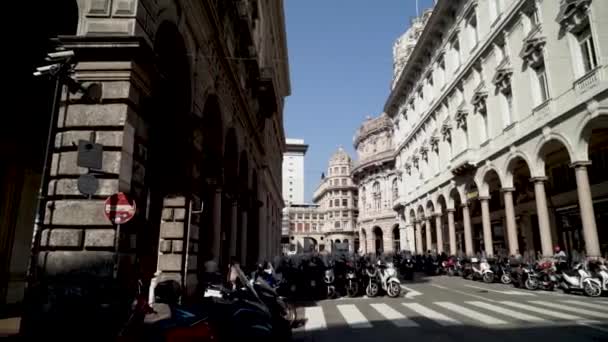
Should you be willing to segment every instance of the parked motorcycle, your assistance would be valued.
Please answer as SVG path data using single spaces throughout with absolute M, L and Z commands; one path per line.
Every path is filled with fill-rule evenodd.
M 393 298 L 398 297 L 401 291 L 401 287 L 400 282 L 397 277 L 397 272 L 392 262 L 389 262 L 383 265 L 379 260 L 378 264 L 379 268 L 380 281 L 382 288 L 387 294 L 389 297 Z
M 359 278 L 357 274 L 357 269 L 355 263 L 348 263 L 347 266 L 345 287 L 346 293 L 348 297 L 356 297 L 359 293 Z
M 599 279 L 595 278 L 589 273 L 585 264 L 583 263 L 579 263 L 574 266 L 572 270 L 563 271 L 558 277 L 559 284 L 563 291 L 566 293 L 573 291 L 583 291 L 587 296 L 594 297 L 600 296 L 602 292 L 602 285 Z
M 379 270 L 372 265 L 374 264 L 368 263 L 365 268 L 366 280 L 366 287 L 365 292 L 368 297 L 373 297 L 377 296 L 380 289 L 380 283 Z

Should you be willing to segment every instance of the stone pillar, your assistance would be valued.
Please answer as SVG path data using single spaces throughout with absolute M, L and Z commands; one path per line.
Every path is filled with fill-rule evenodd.
M 468 256 L 472 256 L 474 253 L 473 248 L 472 231 L 468 204 L 462 204 L 463 222 L 464 227 L 465 245 L 465 254 Z
M 442 217 L 441 213 L 437 213 L 435 217 L 435 227 L 436 231 L 437 247 L 437 253 L 440 254 L 444 251 L 443 248 L 443 238 L 442 221 Z
M 552 242 L 548 210 L 544 182 L 548 179 L 545 177 L 537 177 L 530 180 L 534 182 L 534 184 L 537 212 L 540 235 L 542 254 L 545 257 L 549 257 L 553 255 L 552 248 Z
M 427 217 L 425 220 L 426 234 L 426 249 L 423 251 L 425 252 L 429 250 L 432 250 L 432 229 L 430 217 Z
M 213 239 L 212 250 L 213 256 L 215 261 L 219 263 L 221 250 L 221 238 L 222 210 L 221 206 L 222 202 L 222 190 L 218 186 L 215 190 L 213 201 Z
M 242 235 L 240 249 L 241 261 L 240 261 L 242 265 L 246 265 L 248 259 L 247 256 L 247 250 L 248 218 L 248 212 L 244 210 L 241 213 L 241 221 L 242 225 L 241 230 L 241 237 Z
M 416 242 L 415 240 L 416 248 L 416 253 L 419 254 L 424 254 L 424 248 L 422 238 L 421 225 L 421 221 L 416 219 L 415 224 L 415 232 Z
M 513 202 L 513 194 L 514 188 L 503 188 L 502 190 L 504 198 L 505 214 L 506 227 L 509 250 L 509 255 L 516 255 L 519 253 L 519 249 L 517 233 L 517 228 L 515 218 L 515 212 Z
M 599 244 L 598 233 L 595 217 L 592 198 L 588 176 L 587 167 L 592 162 L 586 161 L 573 163 L 572 166 L 575 170 L 580 211 L 581 219 L 583 227 L 583 235 L 585 242 L 585 251 L 588 257 L 600 257 L 601 255 Z
M 457 253 L 456 234 L 455 230 L 454 217 L 455 209 L 451 208 L 452 209 L 447 209 L 448 223 L 449 242 L 450 248 L 450 254 L 452 255 L 456 255 Z
M 490 197 L 479 197 L 481 204 L 482 218 L 484 246 L 486 255 L 488 257 L 493 257 L 493 243 L 492 230 L 490 218 L 489 201 Z
M 407 251 L 408 249 L 407 232 L 407 228 L 404 226 L 399 228 L 400 236 L 399 234 L 400 242 L 400 250 L 403 251 Z

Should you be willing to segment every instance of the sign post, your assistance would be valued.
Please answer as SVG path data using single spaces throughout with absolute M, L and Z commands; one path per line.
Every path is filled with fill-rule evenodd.
M 107 198 L 104 207 L 104 212 L 109 221 L 116 226 L 115 237 L 114 274 L 114 278 L 117 278 L 118 266 L 118 260 L 121 224 L 127 223 L 129 221 L 133 218 L 136 212 L 136 205 L 135 201 L 125 194 L 120 192 Z

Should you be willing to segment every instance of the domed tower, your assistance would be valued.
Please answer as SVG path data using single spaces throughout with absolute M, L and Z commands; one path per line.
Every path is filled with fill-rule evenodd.
M 398 221 L 393 210 L 393 205 L 399 197 L 399 188 L 400 180 L 395 168 L 395 161 L 393 141 L 393 126 L 387 115 L 384 113 L 374 118 L 368 118 L 357 131 L 354 138 L 354 146 L 357 152 L 358 158 L 351 173 L 353 180 L 358 187 L 359 201 L 359 212 L 357 224 L 357 232 L 360 236 L 361 246 L 361 253 L 394 252 L 401 250 L 401 239 Z
M 319 209 L 324 217 L 323 231 L 325 234 L 325 249 L 334 252 L 353 252 L 358 250 L 358 241 L 355 241 L 356 225 L 356 221 L 358 213 L 357 192 L 357 188 L 351 178 L 352 159 L 341 146 L 330 158 L 327 171 L 319 186 L 313 196 L 313 202 L 319 205 Z

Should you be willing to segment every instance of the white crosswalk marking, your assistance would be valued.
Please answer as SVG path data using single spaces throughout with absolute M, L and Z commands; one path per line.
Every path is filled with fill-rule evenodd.
M 546 320 L 542 318 L 515 311 L 505 308 L 491 304 L 479 301 L 470 301 L 466 303 L 480 308 L 495 312 L 505 316 L 511 317 L 520 320 L 528 322 L 533 322 L 537 323 L 541 322 L 545 322 Z
M 565 300 L 561 302 L 563 302 L 576 305 L 595 309 L 600 310 L 608 311 L 608 303 L 606 304 L 597 304 L 580 301 L 574 300 Z
M 608 312 L 600 312 L 588 310 L 587 309 L 577 308 L 563 304 L 541 301 L 530 301 L 530 303 L 541 305 L 555 309 L 573 312 L 579 314 L 599 318 L 604 318 L 604 319 L 608 318 Z
M 305 318 L 306 320 L 304 328 L 305 331 L 325 330 L 327 327 L 322 307 L 306 307 L 304 313 L 305 311 Z
M 507 322 L 493 317 L 464 307 L 450 302 L 435 302 L 435 304 L 446 309 L 468 317 L 475 320 L 479 321 L 485 324 L 492 325 L 507 324 Z
M 426 318 L 434 321 L 439 324 L 443 326 L 448 326 L 463 325 L 463 323 L 436 311 L 428 308 L 424 306 L 417 303 L 402 303 L 402 305 L 409 309 Z
M 370 304 L 376 311 L 388 320 L 389 320 L 395 325 L 399 327 L 415 327 L 419 326 L 417 323 L 407 318 L 406 316 L 392 308 L 386 304 L 382 303 L 374 303 Z
M 371 324 L 359 310 L 355 305 L 351 304 L 347 304 L 343 305 L 337 305 L 337 308 L 340 312 L 349 326 L 353 328 L 371 328 L 372 326 Z
M 533 306 L 515 302 L 507 301 L 503 301 L 499 303 L 510 306 L 518 308 L 548 316 L 555 318 L 566 320 L 581 320 L 584 318 L 569 314 L 552 311 L 550 311 L 544 308 L 540 308 Z

